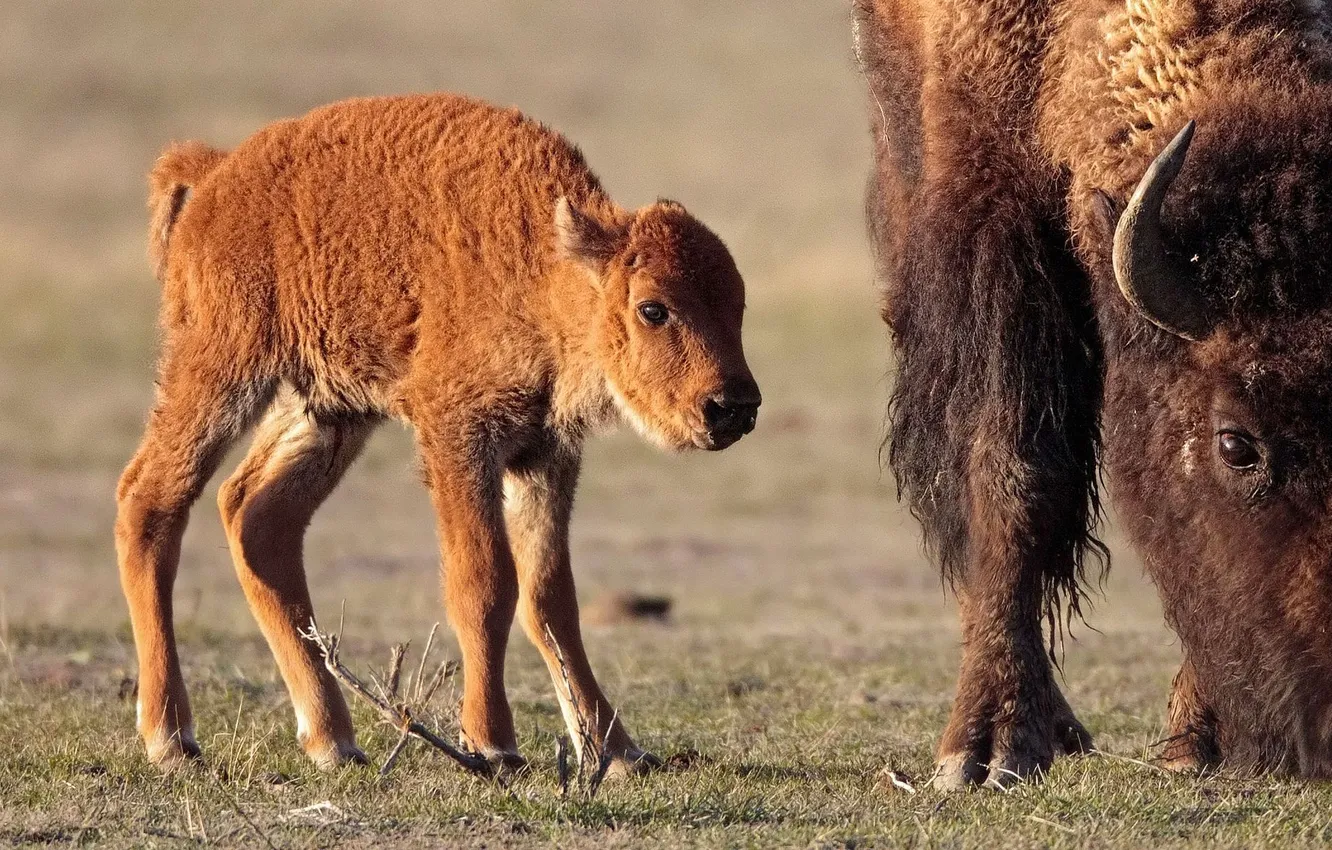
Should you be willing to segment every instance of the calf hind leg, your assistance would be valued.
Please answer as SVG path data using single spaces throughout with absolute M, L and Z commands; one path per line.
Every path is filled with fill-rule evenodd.
M 180 353 L 164 361 L 159 382 L 159 396 L 139 448 L 119 481 L 115 534 L 121 584 L 129 607 L 139 666 L 137 722 L 151 761 L 167 768 L 198 754 L 189 701 L 179 663 L 172 616 L 172 594 L 188 512 L 228 447 L 249 425 L 271 396 L 271 385 L 260 382 L 238 383 L 202 364 L 210 361 Z
M 296 713 L 298 739 L 309 756 L 323 768 L 350 762 L 365 763 L 365 755 L 357 748 L 350 713 L 335 681 L 325 668 L 316 648 L 299 634 L 311 625 L 314 615 L 303 565 L 303 537 L 310 520 L 359 453 L 375 423 L 360 417 L 322 422 L 305 412 L 301 399 L 286 395 L 261 423 L 248 456 L 219 491 L 219 504 L 238 576 L 253 613 L 277 661 Z

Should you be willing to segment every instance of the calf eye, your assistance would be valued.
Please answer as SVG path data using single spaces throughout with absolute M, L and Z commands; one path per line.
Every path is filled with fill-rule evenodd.
M 663 305 L 658 302 L 642 302 L 638 307 L 638 312 L 643 321 L 650 325 L 655 326 L 665 325 L 669 317 L 669 310 Z
M 1258 466 L 1262 458 L 1254 439 L 1246 434 L 1234 431 L 1220 431 L 1217 435 L 1217 447 L 1220 458 L 1228 467 L 1238 470 L 1248 470 Z

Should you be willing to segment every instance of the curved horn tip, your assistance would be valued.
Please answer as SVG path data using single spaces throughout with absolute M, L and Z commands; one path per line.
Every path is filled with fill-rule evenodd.
M 1166 150 L 1172 150 L 1180 146 L 1187 147 L 1191 142 L 1196 130 L 1197 124 L 1196 119 L 1189 119 L 1177 133 L 1170 143 L 1167 145 Z
M 1187 340 L 1197 340 L 1206 335 L 1209 325 L 1206 300 L 1191 279 L 1191 270 L 1168 253 L 1161 223 L 1161 208 L 1172 183 L 1182 168 L 1196 128 L 1196 122 L 1190 119 L 1154 159 L 1137 185 L 1115 228 L 1112 257 L 1115 276 L 1123 297 L 1142 315 L 1158 327 Z

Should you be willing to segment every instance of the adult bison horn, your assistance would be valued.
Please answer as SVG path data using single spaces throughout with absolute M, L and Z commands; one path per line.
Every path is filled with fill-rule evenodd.
M 1167 253 L 1161 227 L 1161 207 L 1170 186 L 1183 165 L 1195 130 L 1195 122 L 1190 121 L 1152 162 L 1133 193 L 1115 229 L 1113 243 L 1113 267 L 1118 285 L 1124 297 L 1147 319 L 1162 329 L 1188 340 L 1195 341 L 1205 336 L 1209 329 L 1207 304 L 1202 294 L 1193 284 L 1190 269 Z

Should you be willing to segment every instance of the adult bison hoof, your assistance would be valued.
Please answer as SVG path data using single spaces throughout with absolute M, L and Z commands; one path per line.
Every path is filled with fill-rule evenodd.
M 957 704 L 942 743 L 932 784 L 937 790 L 959 790 L 978 785 L 1003 790 L 1023 781 L 1041 778 L 1049 769 L 1056 754 L 1079 755 L 1089 753 L 1093 747 L 1092 738 L 1056 690 L 1052 691 L 1060 706 L 1052 713 L 1043 713 L 1029 710 L 1013 712 L 1009 702 L 1006 710 L 990 710 L 973 714 Z
M 1215 714 L 1200 691 L 1198 678 L 1190 660 L 1187 656 L 1173 682 L 1168 705 L 1168 734 L 1162 742 L 1162 749 L 1156 762 L 1166 769 L 1177 772 L 1194 772 L 1201 773 L 1220 765 L 1222 758 L 1217 732 Z

